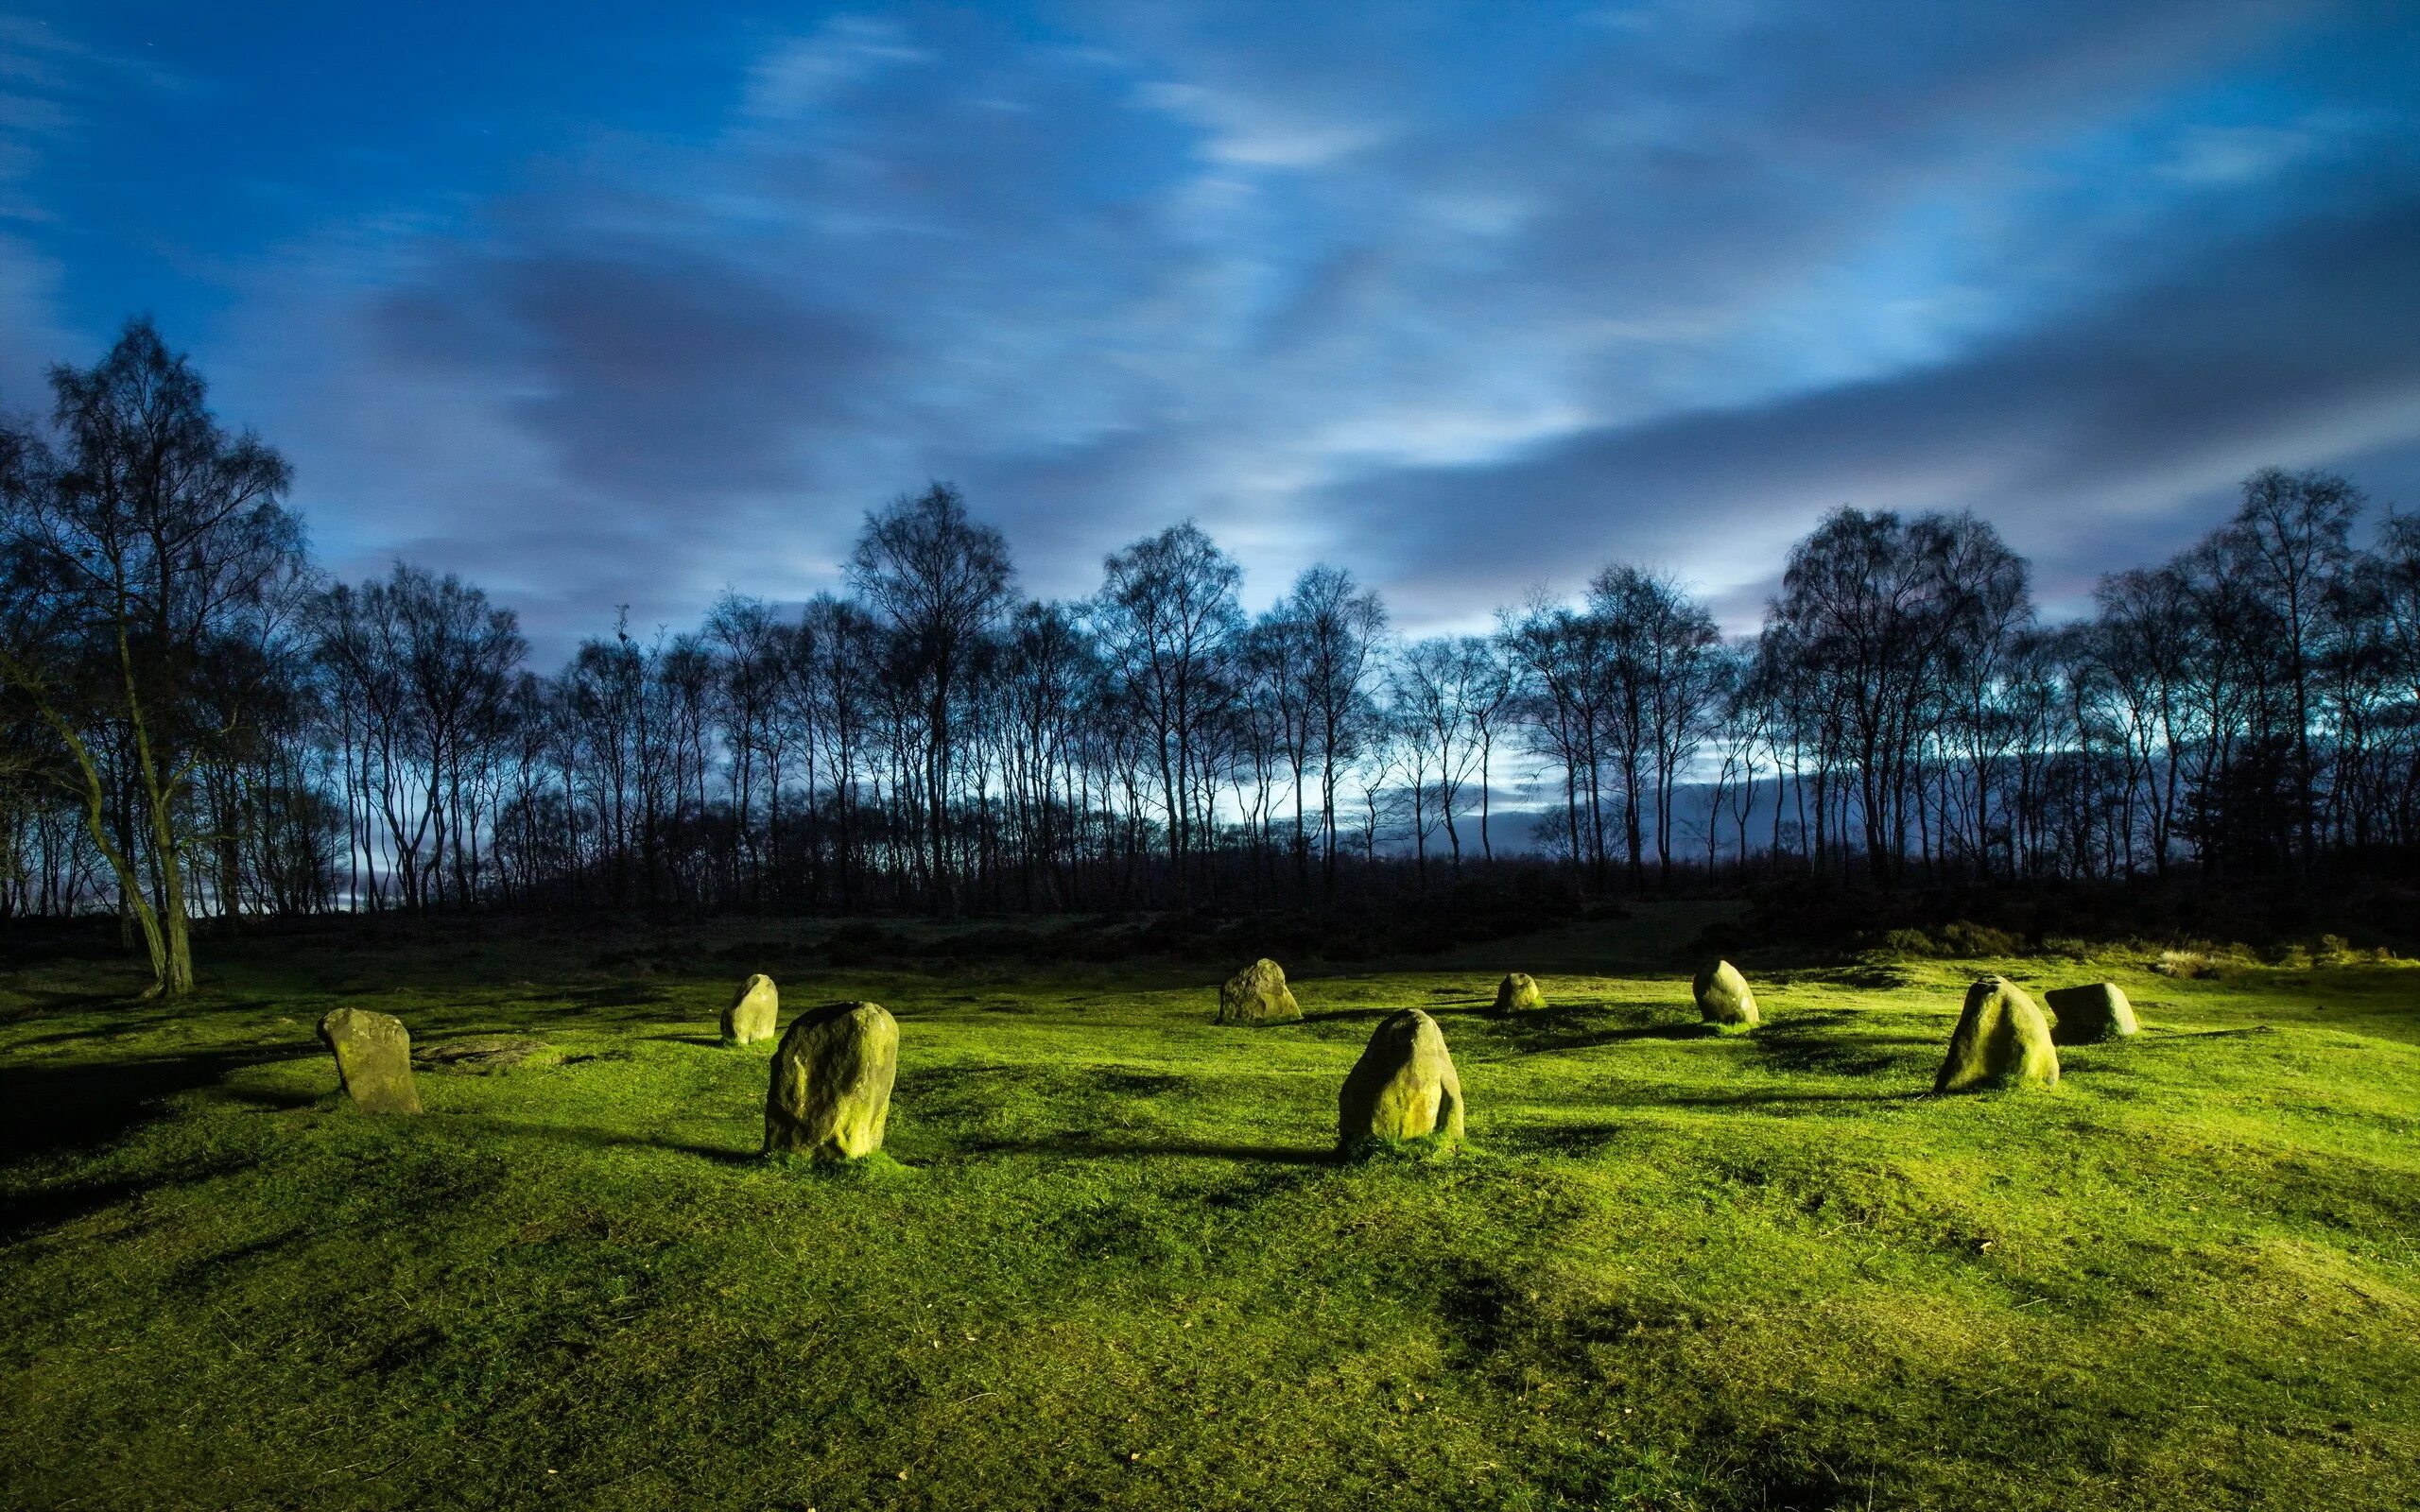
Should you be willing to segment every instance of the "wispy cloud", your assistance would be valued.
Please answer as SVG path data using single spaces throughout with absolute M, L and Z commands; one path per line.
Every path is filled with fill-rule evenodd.
M 1571 582 L 1614 553 L 1662 558 L 1750 610 L 1783 544 L 1839 502 L 1985 508 L 2059 576 L 2191 533 L 2183 512 L 2249 460 L 2396 459 L 2420 435 L 2411 368 L 2385 337 L 2406 320 L 2420 45 L 2381 10 L 2233 0 L 1848 7 L 1658 1 L 1609 9 L 1063 6 L 1034 14 L 879 6 L 755 42 L 696 132 L 650 134 L 604 112 L 585 148 L 535 162 L 493 193 L 377 204 L 261 249 L 230 282 L 221 388 L 294 455 L 323 541 L 355 566 L 404 549 L 486 575 L 557 644 L 629 601 L 641 619 L 687 620 L 724 583 L 784 596 L 826 586 L 862 508 L 930 476 L 954 476 L 1010 534 L 1037 590 L 1082 592 L 1106 548 L 1190 514 L 1244 556 L 1259 597 L 1319 557 L 1354 563 L 1392 587 L 1408 624 L 1472 622 L 1534 580 Z

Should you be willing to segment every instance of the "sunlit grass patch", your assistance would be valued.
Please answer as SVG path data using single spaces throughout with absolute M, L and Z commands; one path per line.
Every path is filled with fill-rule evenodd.
M 648 945 L 698 969 L 619 975 L 576 940 L 353 954 L 279 949 L 226 958 L 191 1008 L 127 1004 L 111 969 L 44 969 L 0 980 L 0 1109 L 13 1143 L 0 1263 L 0 1487 L 25 1506 L 2399 1506 L 2420 1490 L 2420 1020 L 2406 967 L 2351 960 L 2169 978 L 2146 952 L 1831 965 L 1744 960 L 1768 1022 L 1747 1037 L 1705 1035 L 1680 966 L 1577 930 L 1404 970 L 1291 969 L 1304 1022 L 1247 1030 L 1211 1024 L 1219 971 L 1166 963 L 845 968 L 784 974 L 785 1015 L 821 1001 L 880 1001 L 900 1019 L 903 1055 L 887 1150 L 911 1179 L 858 1180 L 758 1161 L 769 1046 L 721 1047 L 715 1021 L 749 964 L 711 935 Z M 1927 1095 L 1966 981 L 1989 971 L 2038 988 L 2109 976 L 2133 995 L 2146 1028 L 2128 1041 L 2062 1049 L 2063 1081 L 2040 1095 Z M 1436 1018 L 1470 1101 L 1469 1147 L 1447 1160 L 1337 1161 L 1337 1087 L 1382 1016 L 1412 1005 Z M 478 1074 L 423 1074 L 420 1119 L 367 1120 L 345 1107 L 311 1025 L 339 1004 L 398 1013 L 423 1048 L 502 1036 L 546 1051 Z M 1494 984 L 1510 969 L 1538 974 L 1547 1008 L 1494 1016 Z

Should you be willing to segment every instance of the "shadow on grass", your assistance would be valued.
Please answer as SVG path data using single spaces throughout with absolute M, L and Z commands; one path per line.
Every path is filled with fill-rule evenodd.
M 47 1187 L 10 1194 L 5 1206 L 5 1216 L 0 1216 L 0 1243 L 11 1243 L 60 1228 L 88 1215 L 123 1203 L 146 1190 L 151 1184 L 123 1179 Z
M 1029 1098 L 1067 1108 L 1070 1121 L 1082 1118 L 1080 1108 L 1095 1106 L 1102 1096 L 1145 1098 L 1183 1092 L 1191 1083 L 1187 1076 L 1143 1067 L 1112 1065 L 1057 1068 L 1036 1064 L 966 1064 L 923 1068 L 899 1074 L 896 1096 L 943 1124 L 954 1118 L 977 1115 L 1011 1098 Z
M 31 1001 L 9 1013 L 3 1022 L 21 1022 L 57 1013 L 73 1013 L 107 1009 L 111 1014 L 105 1021 L 80 1028 L 64 1028 L 46 1033 L 28 1035 L 11 1040 L 11 1049 L 112 1040 L 158 1030 L 190 1020 L 194 1010 L 187 1005 L 165 1007 L 138 1000 L 133 994 L 119 992 L 77 992 L 46 990 L 25 994 Z
M 1900 1052 L 1921 1049 L 1938 1052 L 1947 1041 L 1920 1036 L 1858 1034 L 1853 1031 L 1860 1016 L 1852 1010 L 1795 1011 L 1777 1022 L 1769 1022 L 1747 1038 L 1760 1058 L 1775 1069 L 1790 1072 L 1811 1072 L 1846 1076 L 1872 1075 L 1900 1068 L 1904 1057 Z
M 1793 1091 L 1754 1091 L 1725 1094 L 1663 1095 L 1642 1100 L 1637 1107 L 1703 1107 L 1707 1108 L 1806 1105 L 1864 1105 L 1922 1101 L 1933 1095 L 1927 1087 L 1902 1087 L 1895 1090 L 1866 1092 Z
M 564 994 L 562 1000 L 572 1006 L 592 1009 L 597 1008 L 650 1005 L 667 1002 L 668 996 L 661 988 L 644 985 L 616 984 L 577 990 Z
M 226 1087 L 221 1089 L 221 1095 L 228 1101 L 269 1111 L 292 1111 L 312 1107 L 322 1101 L 321 1095 L 308 1092 L 277 1091 L 268 1089 Z
M 1694 1022 L 1680 1023 L 1658 1023 L 1577 1031 L 1536 1030 L 1524 1027 L 1507 1031 L 1498 1038 L 1504 1042 L 1496 1055 L 1474 1057 L 1481 1059 L 1496 1059 L 1588 1049 L 1624 1042 L 1701 1040 L 1723 1039 L 1711 1025 Z
M 448 1125 L 508 1137 L 537 1139 L 594 1149 L 645 1148 L 692 1156 L 719 1164 L 737 1166 L 758 1164 L 761 1153 L 753 1148 L 740 1149 L 649 1135 L 632 1134 L 590 1126 L 527 1123 L 487 1116 L 448 1116 Z
M 153 1116 L 156 1104 L 180 1093 L 218 1084 L 233 1071 L 316 1056 L 318 1049 L 243 1047 L 65 1064 L 0 1064 L 0 1160 L 92 1147 L 108 1143 Z
M 1319 1165 L 1340 1163 L 1334 1147 L 1312 1148 L 1238 1144 L 1203 1142 L 1127 1143 L 1078 1138 L 1069 1140 L 973 1141 L 960 1143 L 958 1147 L 966 1153 L 1054 1155 L 1076 1159 L 1132 1160 L 1161 1158 L 1215 1160 L 1245 1163 L 1293 1165 Z
M 1525 1125 L 1490 1130 L 1491 1147 L 1512 1153 L 1590 1156 L 1646 1133 L 1640 1125 L 1619 1122 Z
M 1459 999 L 1463 1005 L 1434 1002 L 1411 1002 L 1381 1006 L 1331 1009 L 1305 1013 L 1300 1022 L 1305 1025 L 1379 1020 L 1412 1007 L 1442 1019 L 1464 1019 L 1497 1026 L 1503 1033 L 1565 1032 L 1576 1026 L 1599 1024 L 1609 1020 L 1618 1022 L 1633 1036 L 1689 1037 L 1705 1026 L 1694 1020 L 1682 1023 L 1638 1022 L 1643 1013 L 1660 1011 L 1631 1005 L 1576 1003 L 1499 1013 L 1492 998 Z
M 1304 1013 L 1298 1022 L 1305 1026 L 1358 1022 L 1376 1022 L 1402 1010 L 1404 1006 L 1417 1006 L 1427 1012 L 1432 1005 L 1424 1004 L 1343 1009 L 1329 1009 Z M 1281 1024 L 1270 1027 L 1285 1027 Z

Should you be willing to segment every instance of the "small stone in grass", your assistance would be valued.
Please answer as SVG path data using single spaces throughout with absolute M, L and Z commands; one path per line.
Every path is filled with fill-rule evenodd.
M 728 1044 L 742 1045 L 771 1039 L 776 1031 L 778 1013 L 778 990 L 772 979 L 761 972 L 748 977 L 732 1004 L 722 1012 L 721 1036 Z
M 1544 994 L 1533 977 L 1524 972 L 1507 973 L 1499 984 L 1493 1009 L 1500 1014 L 1546 1007 Z
M 2048 990 L 2045 995 L 2045 1005 L 2052 1018 L 2053 1043 L 2067 1045 L 2099 1043 L 2137 1034 L 2139 1023 L 2124 990 L 2113 983 L 2102 982 Z
M 1299 1021 L 1303 1015 L 1288 985 L 1283 970 L 1275 961 L 1263 957 L 1236 974 L 1222 986 L 1216 1022 L 1253 1025 Z
M 1753 1028 L 1760 1024 L 1759 1009 L 1745 978 L 1728 961 L 1719 960 L 1700 971 L 1693 981 L 1693 994 L 1704 1022 L 1720 1030 L 1732 1031 Z

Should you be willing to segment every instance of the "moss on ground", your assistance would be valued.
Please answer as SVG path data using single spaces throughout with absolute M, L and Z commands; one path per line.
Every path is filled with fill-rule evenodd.
M 1767 1022 L 1752 1036 L 1709 1036 L 1654 930 L 1685 940 L 1703 912 L 1642 916 L 1394 971 L 1296 971 L 1304 1022 L 1243 1035 L 1213 1025 L 1217 972 L 1158 965 L 777 973 L 786 1005 L 879 1000 L 901 1022 L 901 1068 L 887 1147 L 917 1178 L 834 1180 L 757 1160 L 769 1046 L 719 1048 L 717 1022 L 769 922 L 648 936 L 641 970 L 568 933 L 438 944 L 221 947 L 191 1007 L 130 1002 L 131 974 L 90 962 L 1 972 L 0 1498 L 26 1507 L 2391 1507 L 2420 1503 L 2420 974 L 2391 963 L 2168 979 L 2142 954 L 1813 969 L 1744 958 Z M 2036 1095 L 1926 1096 L 1970 976 L 1990 970 L 2041 989 L 2107 977 L 2135 998 L 2141 1036 L 2065 1051 L 2062 1085 Z M 1438 1019 L 1468 1092 L 1471 1146 L 1449 1160 L 1334 1160 L 1336 1089 L 1381 1016 L 1409 1005 Z M 420 1048 L 475 1034 L 535 1038 L 552 1054 L 481 1075 L 421 1075 L 423 1117 L 372 1120 L 346 1108 L 312 1025 L 337 1005 L 399 1014 Z M 1509 1018 L 1488 1012 L 1507 968 L 1536 971 L 1552 1007 Z

